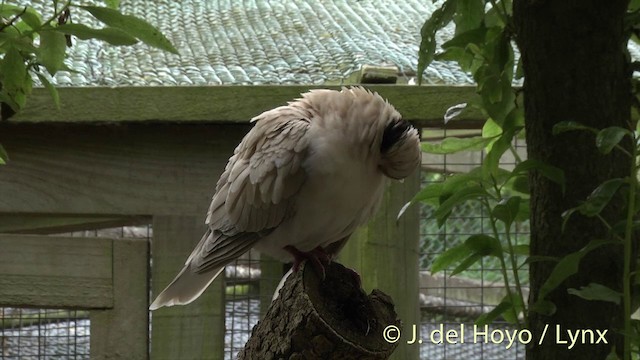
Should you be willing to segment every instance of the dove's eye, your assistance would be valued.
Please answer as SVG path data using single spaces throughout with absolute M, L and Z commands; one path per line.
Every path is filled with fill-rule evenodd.
M 405 133 L 411 128 L 411 124 L 408 122 L 399 118 L 391 120 L 384 130 L 380 149 L 382 154 L 383 153 L 387 152 L 394 144 L 400 140 L 404 133 Z

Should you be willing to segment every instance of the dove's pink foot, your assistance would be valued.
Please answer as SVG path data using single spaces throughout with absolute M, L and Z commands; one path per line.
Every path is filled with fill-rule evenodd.
M 326 276 L 325 266 L 328 266 L 331 260 L 330 256 L 326 252 L 321 246 L 319 246 L 308 252 L 300 251 L 295 247 L 291 245 L 286 245 L 283 249 L 290 253 L 294 258 L 293 269 L 296 273 L 299 269 L 300 265 L 304 260 L 308 260 L 320 278 L 324 280 Z

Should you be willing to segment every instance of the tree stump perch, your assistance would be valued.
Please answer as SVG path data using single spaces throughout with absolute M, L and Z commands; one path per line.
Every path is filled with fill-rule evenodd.
M 313 268 L 304 266 L 297 272 L 289 276 L 280 292 L 279 297 L 272 303 L 265 316 L 252 330 L 252 336 L 238 356 L 238 360 L 262 359 L 267 360 L 283 359 L 288 360 L 317 359 L 338 360 L 387 360 L 398 344 L 389 343 L 383 339 L 383 329 L 389 325 L 401 326 L 401 322 L 397 318 L 391 298 L 379 290 L 374 290 L 367 296 L 361 288 L 354 271 L 334 262 L 327 267 L 325 281 L 320 280 Z

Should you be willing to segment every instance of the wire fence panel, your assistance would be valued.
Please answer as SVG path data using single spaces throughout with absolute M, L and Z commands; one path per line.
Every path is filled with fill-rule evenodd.
M 0 360 L 81 360 L 90 359 L 90 331 L 91 323 L 88 309 L 44 309 L 30 308 L 0 307 Z M 144 238 L 148 240 L 152 237 L 152 229 L 150 225 L 142 226 L 128 226 L 104 229 L 77 231 L 69 233 L 49 234 L 53 236 L 75 237 Z
M 226 294 L 225 300 L 226 304 L 225 329 L 225 342 L 224 359 L 227 360 L 235 359 L 238 353 L 243 349 L 251 334 L 251 330 L 257 323 L 260 318 L 261 302 L 261 296 L 267 294 L 261 294 L 259 286 L 259 281 L 262 274 L 260 267 L 260 258 L 258 252 L 251 250 L 226 267 L 225 272 Z
M 21 359 L 28 360 L 43 360 L 67 359 L 74 360 L 89 359 L 90 322 L 88 318 L 88 312 L 83 310 L 39 309 L 0 308 L 0 359 L 5 360 Z
M 492 310 L 506 294 L 499 260 L 493 257 L 485 258 L 461 273 L 451 276 L 452 267 L 433 275 L 430 270 L 435 258 L 447 250 L 462 243 L 473 234 L 492 234 L 491 224 L 485 209 L 477 202 L 471 201 L 454 208 L 449 218 L 441 228 L 434 217 L 435 206 L 422 204 L 420 225 L 421 243 L 420 267 L 421 275 L 421 334 L 423 341 L 420 354 L 422 359 L 525 359 L 525 347 L 516 341 L 509 346 L 506 333 L 512 334 L 517 328 L 500 318 L 486 327 L 474 328 L 474 322 L 477 317 Z M 483 152 L 476 151 L 447 155 L 424 155 L 423 160 L 423 186 L 443 181 L 448 175 L 469 171 L 482 165 Z M 514 152 L 505 154 L 501 160 L 501 166 L 507 169 L 514 168 L 517 158 L 526 159 L 526 149 L 523 139 L 514 141 Z M 513 227 L 510 234 L 516 244 L 529 244 L 529 225 L 526 221 Z M 468 136 L 479 135 L 477 131 L 465 130 L 454 132 L 436 129 L 428 130 L 424 131 L 436 140 L 449 136 Z M 452 329 L 459 337 L 450 342 L 444 341 L 436 344 L 439 334 Z M 524 268 L 519 271 L 524 290 L 528 292 L 528 270 Z M 505 233 L 505 228 L 497 228 L 501 235 Z M 517 262 L 524 262 L 524 257 Z

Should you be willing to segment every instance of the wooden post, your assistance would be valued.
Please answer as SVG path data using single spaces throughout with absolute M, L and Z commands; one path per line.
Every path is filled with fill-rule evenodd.
M 90 311 L 91 329 L 91 360 L 123 359 L 140 360 L 149 359 L 148 325 L 149 315 L 147 306 L 148 302 L 149 267 L 149 242 L 145 239 L 113 239 L 113 309 L 105 310 Z M 85 241 L 93 241 L 91 238 Z
M 387 360 L 397 345 L 384 340 L 383 329 L 389 325 L 399 326 L 392 300 L 384 293 L 376 290 L 367 296 L 362 290 L 359 283 L 351 271 L 334 261 L 326 270 L 326 278 L 321 281 L 311 266 L 303 269 L 289 276 L 277 299 L 269 309 L 263 320 L 253 329 L 251 338 L 238 356 L 238 360 L 269 359 L 314 359 L 337 360 L 355 359 L 366 360 Z
M 353 268 L 361 275 L 364 289 L 368 292 L 374 289 L 382 290 L 394 299 L 396 310 L 406 332 L 411 330 L 411 325 L 420 323 L 419 304 L 419 268 L 418 264 L 419 246 L 419 216 L 417 207 L 410 208 L 397 223 L 396 220 L 399 210 L 419 190 L 419 173 L 417 172 L 402 182 L 393 182 L 387 190 L 380 210 L 367 226 L 358 230 L 352 237 L 340 254 L 339 259 L 344 265 Z M 416 344 L 412 345 L 405 344 L 411 339 L 403 337 L 391 359 L 419 359 L 419 348 Z
M 153 360 L 168 359 L 223 359 L 224 351 L 224 336 L 225 316 L 223 277 L 218 277 L 198 299 L 186 306 L 177 306 L 155 310 L 152 314 L 152 356 Z M 186 259 L 205 231 L 204 216 L 154 216 L 153 223 L 152 258 L 152 287 L 154 296 L 172 281 L 184 264 Z

